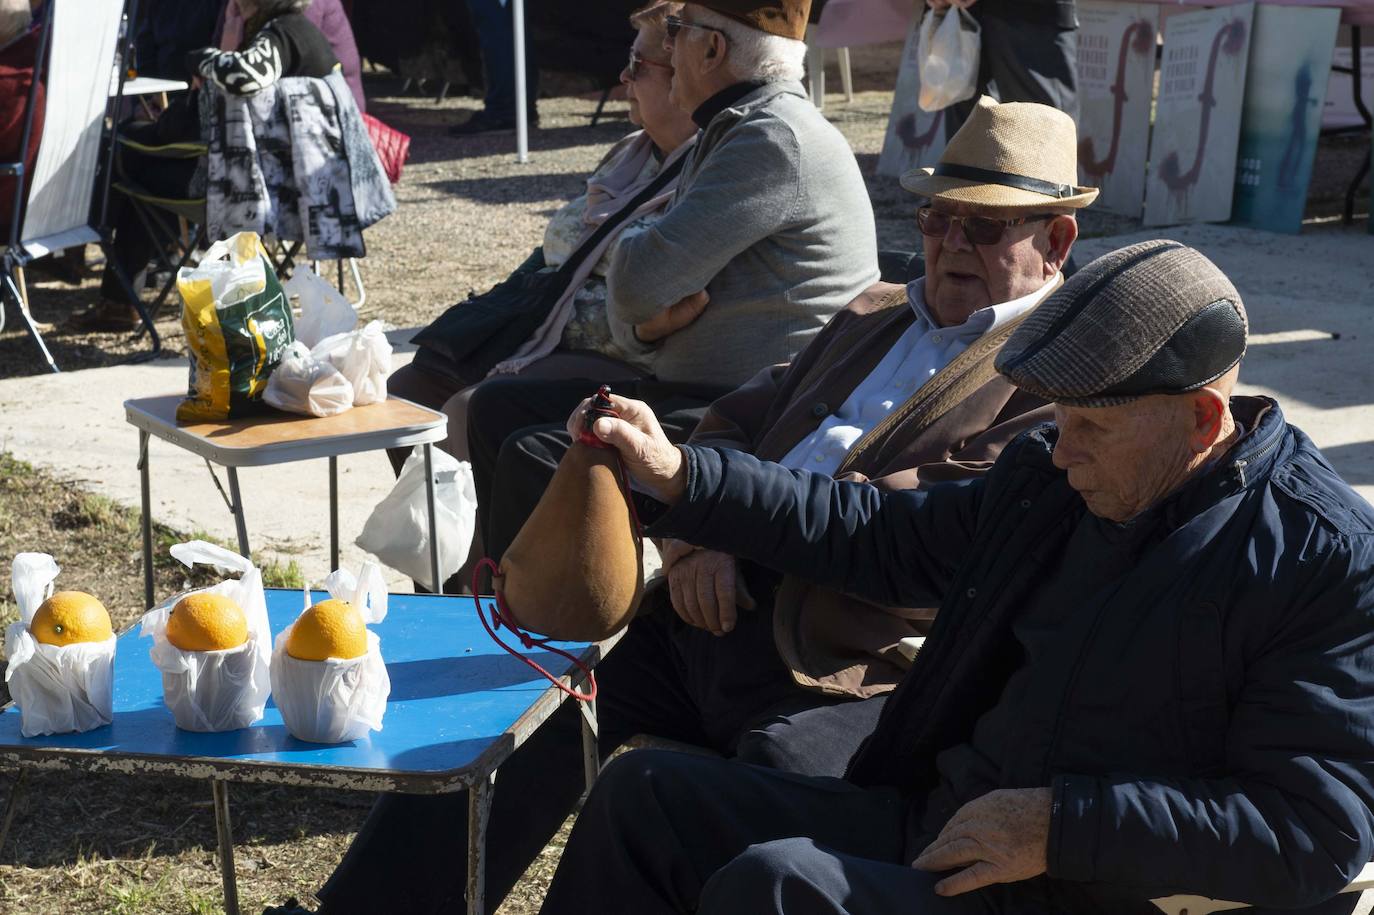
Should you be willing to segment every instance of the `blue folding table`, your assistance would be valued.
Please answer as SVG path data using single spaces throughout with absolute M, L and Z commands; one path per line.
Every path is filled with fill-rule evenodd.
M 205 779 L 212 783 L 226 912 L 239 915 L 226 783 L 236 781 L 383 792 L 442 793 L 469 790 L 468 913 L 484 912 L 483 857 L 492 786 L 499 766 L 561 703 L 566 695 L 493 642 L 482 627 L 470 597 L 392 594 L 386 619 L 375 627 L 392 685 L 382 729 L 351 743 L 320 745 L 296 740 L 285 731 L 279 712 L 270 701 L 264 718 L 249 728 L 211 735 L 178 730 L 163 703 L 160 674 L 149 658 L 150 639 L 140 638 L 136 626 L 120 635 L 114 667 L 114 723 L 85 733 L 24 739 L 20 732 L 20 711 L 11 703 L 0 708 L 0 762 L 20 766 L 20 780 L 28 768 L 162 774 Z M 287 626 L 303 608 L 301 591 L 269 589 L 266 596 L 273 635 Z M 523 652 L 571 687 L 582 686 L 586 675 L 563 658 L 546 650 Z M 583 702 L 584 763 L 589 787 L 596 774 L 595 709 Z M 610 644 L 558 643 L 590 668 Z M 0 846 L 11 822 L 20 782 L 15 782 L 0 830 Z

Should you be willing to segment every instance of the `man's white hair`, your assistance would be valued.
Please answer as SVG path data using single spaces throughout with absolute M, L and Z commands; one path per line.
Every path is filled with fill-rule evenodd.
M 767 83 L 791 80 L 800 81 L 804 73 L 807 47 L 804 42 L 764 32 L 749 26 L 697 4 L 692 4 L 694 21 L 701 25 L 711 27 L 724 33 L 727 41 L 726 65 L 736 80 Z
M 32 16 L 29 0 L 0 0 L 0 45 L 7 44 L 22 33 L 29 27 Z

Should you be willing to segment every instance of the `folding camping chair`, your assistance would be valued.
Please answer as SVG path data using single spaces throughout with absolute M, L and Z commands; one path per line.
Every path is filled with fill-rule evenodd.
M 1198 896 L 1186 895 L 1177 895 L 1153 900 L 1153 904 L 1167 915 L 1208 915 L 1215 912 L 1249 909 L 1252 905 L 1221 901 Z M 1365 866 L 1361 873 L 1340 893 L 1362 892 L 1366 890 L 1374 889 L 1374 862 Z
M 35 73 L 44 75 L 46 96 L 44 132 L 25 201 L 18 192 L 11 218 L 11 241 L 3 256 L 3 276 L 0 280 L 0 311 L 8 299 L 17 309 L 52 372 L 59 371 L 29 311 L 24 269 L 35 259 L 86 243 L 100 243 L 110 266 L 139 313 L 153 346 L 146 358 L 160 353 L 161 343 L 147 311 L 112 256 L 105 216 L 108 202 L 108 185 L 102 194 L 96 226 L 91 224 L 92 203 L 106 112 L 122 100 L 123 75 L 112 101 L 110 92 L 123 8 L 110 0 L 49 0 L 44 9 L 43 32 Z M 34 89 L 25 123 L 23 150 L 32 131 Z M 0 167 L 0 174 L 23 176 L 23 161 Z M 113 151 L 113 135 L 106 163 L 107 171 Z
M 127 173 L 123 165 L 123 155 L 126 150 L 168 161 L 198 159 L 207 153 L 207 145 L 203 142 L 176 142 L 154 147 L 127 136 L 118 136 L 111 189 L 124 197 L 144 230 L 154 242 L 159 267 L 169 273 L 169 277 L 148 309 L 149 317 L 155 317 L 176 283 L 177 273 L 191 261 L 196 251 L 203 250 L 208 243 L 205 228 L 205 198 L 172 198 L 161 196 L 143 187 Z M 178 259 L 174 264 L 165 253 L 169 250 L 176 250 Z

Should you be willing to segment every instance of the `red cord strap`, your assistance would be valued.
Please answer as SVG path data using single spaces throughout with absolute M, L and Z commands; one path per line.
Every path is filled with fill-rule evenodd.
M 590 702 L 596 698 L 597 686 L 594 673 L 572 654 L 550 644 L 551 639 L 532 637 L 521 628 L 500 592 L 496 592 L 494 602 L 490 609 L 490 621 L 482 606 L 479 585 L 483 568 L 489 568 L 494 578 L 500 573 L 497 563 L 488 557 L 481 560 L 474 569 L 472 586 L 474 603 L 480 620 L 491 638 L 506 651 L 536 670 L 560 690 L 575 699 Z M 567 659 L 587 675 L 590 689 L 585 693 L 574 690 L 549 673 L 542 665 L 516 650 L 501 639 L 496 632 L 503 626 L 510 629 L 524 649 L 543 648 Z
M 553 639 L 533 637 L 523 630 L 500 592 L 496 592 L 489 619 L 482 606 L 479 585 L 483 569 L 489 569 L 494 578 L 501 572 L 496 562 L 488 557 L 482 559 L 473 570 L 472 590 L 475 608 L 484 627 L 492 639 L 506 651 L 536 670 L 560 690 L 575 699 L 590 702 L 597 697 L 597 684 L 593 671 L 571 654 L 550 644 Z M 553 676 L 542 666 L 504 642 L 496 632 L 503 626 L 510 630 L 516 637 L 524 649 L 543 648 L 567 659 L 586 675 L 591 688 L 585 693 L 572 689 Z M 618 482 L 629 507 L 635 536 L 642 537 L 642 526 L 631 495 L 628 474 L 617 452 Z M 581 440 L 590 445 L 605 448 L 610 448 L 590 433 L 590 420 Z M 609 388 L 603 385 L 598 394 L 599 400 L 609 408 Z M 598 415 L 608 415 L 605 411 Z

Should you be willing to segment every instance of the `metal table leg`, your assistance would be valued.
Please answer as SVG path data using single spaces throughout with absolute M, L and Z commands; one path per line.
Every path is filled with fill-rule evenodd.
M 141 495 L 141 519 L 142 553 L 144 575 L 145 609 L 152 609 L 154 602 L 154 582 L 152 536 L 149 459 L 149 445 L 150 435 L 147 431 L 139 430 L 139 453 L 138 468 L 140 473 Z
M 581 714 L 584 773 L 587 792 L 590 792 L 599 773 L 600 763 L 598 740 L 599 731 L 595 706 L 595 700 L 584 702 L 578 702 Z
M 480 780 L 469 790 L 468 809 L 468 853 L 466 895 L 467 905 L 467 915 L 482 915 L 485 911 L 485 842 L 493 795 L 494 784 L 497 773 L 493 772 L 488 776 Z
M 2 853 L 9 833 L 18 808 L 18 802 L 22 794 L 27 776 L 27 769 L 21 767 L 11 787 L 3 818 L 0 822 L 0 853 Z
M 234 863 L 233 842 L 226 782 L 215 778 L 212 783 L 219 852 L 225 908 L 226 915 L 240 915 Z
M 240 555 L 246 558 L 251 558 L 243 503 L 236 468 L 228 466 L 227 470 L 230 488 L 231 509 L 235 522 L 239 551 Z
M 330 525 L 330 542 L 331 572 L 337 570 L 340 565 L 340 550 L 338 508 L 338 467 L 336 455 L 328 457 L 329 469 Z
M 425 443 L 423 448 L 426 482 L 426 492 L 428 519 L 430 535 L 429 542 L 431 581 L 433 585 L 432 591 L 436 594 L 442 593 L 444 582 L 440 579 L 439 564 L 439 554 L 435 486 L 432 452 L 433 444 Z
M 1351 25 L 1351 63 L 1352 99 L 1367 128 L 1374 124 L 1374 120 L 1362 97 L 1362 41 L 1361 26 Z M 1348 225 L 1353 224 L 1355 198 L 1362 183 L 1370 168 L 1370 155 L 1366 155 L 1347 190 L 1343 218 L 1343 224 Z

